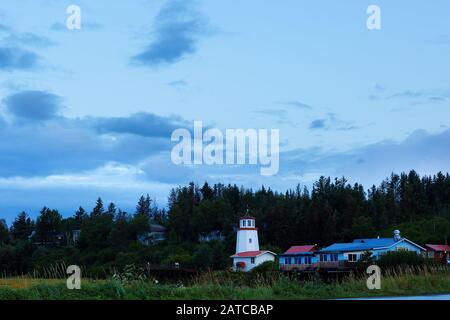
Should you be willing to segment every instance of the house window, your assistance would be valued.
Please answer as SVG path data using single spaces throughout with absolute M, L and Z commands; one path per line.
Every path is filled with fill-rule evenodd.
M 249 238 L 249 242 L 251 245 L 252 242 L 252 238 Z
M 330 261 L 338 261 L 338 254 L 331 254 L 330 257 Z
M 307 264 L 311 264 L 312 262 L 312 261 L 311 257 L 305 257 L 304 261 L 306 265 Z
M 324 254 L 320 255 L 320 261 L 323 262 L 327 262 L 328 260 L 328 256 L 327 254 Z
M 251 259 L 251 264 L 255 264 L 255 259 L 253 256 Z
M 348 254 L 348 261 L 351 262 L 357 262 L 357 254 Z

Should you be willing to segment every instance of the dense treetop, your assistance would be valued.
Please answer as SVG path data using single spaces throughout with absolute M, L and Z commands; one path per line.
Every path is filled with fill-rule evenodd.
M 57 263 L 79 264 L 96 274 L 107 274 L 128 264 L 168 264 L 176 262 L 186 265 L 199 267 L 224 268 L 230 264 L 229 256 L 234 253 L 235 233 L 238 219 L 249 207 L 252 215 L 256 217 L 261 246 L 279 252 L 293 245 L 311 244 L 326 245 L 336 242 L 350 241 L 355 238 L 381 236 L 391 236 L 394 229 L 400 229 L 403 235 L 420 244 L 447 242 L 450 235 L 450 175 L 441 173 L 421 177 L 414 171 L 398 175 L 393 174 L 379 185 L 366 190 L 359 184 L 349 184 L 345 178 L 321 177 L 310 190 L 299 185 L 294 189 L 281 193 L 262 186 L 258 191 L 234 185 L 210 184 L 205 183 L 201 186 L 192 183 L 187 186 L 174 189 L 170 192 L 167 211 L 154 206 L 149 196 L 142 196 L 139 200 L 135 212 L 130 214 L 119 209 L 112 203 L 105 207 L 100 197 L 90 214 L 80 207 L 72 217 L 63 218 L 57 210 L 44 207 L 34 222 L 25 212 L 20 213 L 8 229 L 4 221 L 0 221 L 0 271 L 8 273 L 24 273 L 43 269 Z M 154 246 L 145 246 L 137 240 L 149 231 L 150 223 L 162 224 L 168 228 L 168 240 Z M 199 236 L 219 230 L 224 237 L 224 242 L 199 243 Z M 74 230 L 80 230 L 80 239 L 75 242 L 71 240 Z

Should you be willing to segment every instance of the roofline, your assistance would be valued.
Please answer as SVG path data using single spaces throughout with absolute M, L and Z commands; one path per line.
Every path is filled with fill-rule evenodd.
M 234 258 L 247 258 L 258 257 L 265 254 L 269 253 L 275 255 L 273 256 L 277 256 L 277 254 L 271 251 L 267 250 L 260 250 L 260 254 L 252 256 L 238 256 L 238 253 L 235 254 L 229 257 Z M 244 253 L 246 252 L 241 252 Z
M 402 238 L 402 239 L 389 246 L 385 247 L 376 247 L 372 249 L 375 250 L 390 248 L 396 245 L 401 242 L 406 241 L 423 250 L 423 251 L 427 251 L 428 250 L 423 247 L 406 238 Z
M 309 256 L 314 255 L 319 252 L 317 251 L 313 252 L 306 252 L 290 253 L 286 253 L 286 252 L 279 255 L 282 256 L 292 256 L 307 255 Z
M 450 245 L 434 244 L 425 244 L 425 245 L 427 248 L 427 250 L 431 250 L 437 252 L 443 252 L 447 250 L 437 250 L 432 247 L 435 246 L 445 246 L 450 248 Z
M 423 251 L 427 251 L 427 249 L 421 246 L 406 238 L 402 238 L 402 239 L 396 242 L 389 246 L 379 247 L 374 247 L 362 249 L 348 249 L 341 250 L 343 249 L 333 250 L 320 250 L 317 252 L 322 253 L 339 252 L 343 252 L 362 251 L 377 250 L 386 249 L 390 248 L 400 243 L 401 242 L 406 241 L 415 246 L 423 250 Z

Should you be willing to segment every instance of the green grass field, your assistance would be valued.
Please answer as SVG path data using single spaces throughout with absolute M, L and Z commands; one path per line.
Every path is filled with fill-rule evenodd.
M 426 274 L 403 274 L 382 277 L 382 290 L 367 290 L 365 279 L 349 278 L 340 282 L 324 283 L 320 281 L 295 281 L 281 275 L 268 278 L 256 277 L 247 283 L 242 283 L 240 276 L 223 273 L 211 273 L 202 275 L 187 285 L 180 284 L 158 284 L 146 281 L 86 280 L 82 281 L 82 290 L 67 290 L 64 280 L 32 279 L 25 277 L 18 278 L 0 279 L 0 300 L 7 300 L 28 299 L 35 300 L 109 300 L 121 299 L 142 300 L 214 299 L 225 300 L 274 299 L 320 299 L 391 296 L 421 295 L 450 293 L 450 273 Z

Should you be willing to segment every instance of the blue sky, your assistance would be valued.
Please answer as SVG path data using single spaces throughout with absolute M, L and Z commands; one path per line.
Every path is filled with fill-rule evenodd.
M 415 169 L 422 175 L 448 170 L 450 161 L 450 18 L 450 4 L 447 0 L 425 1 L 299 1 L 189 1 L 138 0 L 120 1 L 1 0 L 0 9 L 0 216 L 10 220 L 22 209 L 34 216 L 43 205 L 58 208 L 68 216 L 81 204 L 89 210 L 98 195 L 131 211 L 140 194 L 148 193 L 163 207 L 170 188 L 190 181 L 236 183 L 255 188 L 263 184 L 278 190 L 294 187 L 298 183 L 309 185 L 321 175 L 345 176 L 352 182 L 361 182 L 368 188 L 393 172 Z M 194 120 L 202 120 L 207 126 L 221 128 L 279 128 L 282 143 L 279 174 L 272 177 L 260 177 L 258 168 L 246 166 L 174 166 L 170 160 L 170 133 L 177 128 L 191 128 Z M 366 9 L 372 3 L 381 7 L 382 30 L 370 31 L 366 28 Z M 82 30 L 68 30 L 66 8 L 73 4 L 80 6 L 82 13 Z

